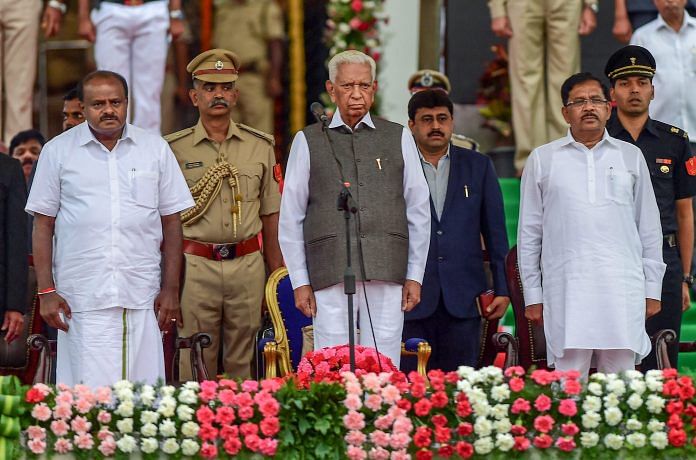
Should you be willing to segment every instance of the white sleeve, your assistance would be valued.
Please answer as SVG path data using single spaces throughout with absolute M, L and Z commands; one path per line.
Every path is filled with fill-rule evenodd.
M 193 207 L 195 204 L 187 184 L 176 159 L 168 144 L 163 141 L 162 151 L 160 159 L 159 196 L 158 210 L 161 216 L 165 216 L 177 213 L 187 209 Z
M 38 160 L 34 178 L 28 199 L 25 207 L 25 211 L 32 215 L 37 213 L 51 217 L 56 217 L 60 206 L 61 189 L 60 184 L 60 178 L 61 164 L 59 154 L 54 147 L 54 143 L 48 143 L 42 150 Z
M 528 159 L 522 175 L 521 184 L 520 206 L 517 241 L 518 262 L 526 306 L 543 303 L 541 263 L 541 256 L 543 229 L 543 202 L 539 179 L 541 175 L 537 152 L 533 151 Z
M 643 155 L 639 153 L 637 160 L 638 179 L 635 185 L 634 198 L 635 221 L 642 246 L 642 258 L 645 281 L 645 292 L 646 298 L 661 300 L 663 278 L 666 268 L 662 255 L 663 239 L 659 210 L 653 189 L 650 174 Z
M 430 195 L 428 185 L 423 172 L 416 145 L 412 135 L 405 127 L 402 133 L 401 145 L 404 164 L 404 170 L 403 185 L 409 234 L 408 264 L 406 278 L 422 284 L 429 248 L 431 228 Z
M 304 241 L 303 225 L 306 215 L 309 192 L 309 182 L 310 166 L 308 145 L 304 135 L 301 130 L 296 135 L 292 143 L 288 159 L 280 208 L 278 238 L 285 263 L 289 273 L 291 283 L 294 289 L 306 285 L 310 285 L 309 273 L 307 268 Z

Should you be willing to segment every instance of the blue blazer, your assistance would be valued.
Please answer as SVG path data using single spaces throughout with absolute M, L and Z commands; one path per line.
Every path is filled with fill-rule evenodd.
M 502 194 L 492 162 L 488 157 L 474 151 L 450 145 L 450 168 L 447 191 L 442 216 L 438 218 L 431 198 L 431 238 L 421 295 L 421 303 L 405 315 L 406 320 L 425 319 L 434 313 L 442 295 L 447 312 L 458 319 L 479 317 L 475 301 L 476 297 L 487 289 L 481 240 L 482 235 L 489 255 L 495 294 L 508 296 L 504 265 L 504 260 L 508 250 Z

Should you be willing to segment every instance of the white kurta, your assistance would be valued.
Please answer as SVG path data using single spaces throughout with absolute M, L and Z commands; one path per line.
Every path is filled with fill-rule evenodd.
M 522 178 L 518 244 L 519 264 L 526 305 L 543 303 L 544 326 L 549 364 L 553 364 L 556 357 L 562 357 L 565 349 L 631 349 L 639 362 L 651 349 L 650 341 L 645 331 L 645 298 L 660 299 L 662 280 L 666 266 L 662 260 L 662 236 L 659 213 L 645 160 L 637 147 L 611 137 L 605 132 L 604 138 L 591 150 L 574 140 L 569 130 L 568 136 L 535 149 L 530 156 Z

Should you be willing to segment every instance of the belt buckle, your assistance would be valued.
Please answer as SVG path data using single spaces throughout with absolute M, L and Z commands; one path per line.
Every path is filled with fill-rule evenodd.
M 234 259 L 236 254 L 235 253 L 235 249 L 234 245 L 223 244 L 213 245 L 213 256 L 216 261 L 227 260 Z
M 124 0 L 124 5 L 129 6 L 139 6 L 143 4 L 144 3 L 143 0 Z

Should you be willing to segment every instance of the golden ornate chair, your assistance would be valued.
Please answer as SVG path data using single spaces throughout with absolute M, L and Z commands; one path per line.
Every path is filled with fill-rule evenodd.
M 293 291 L 286 267 L 281 267 L 273 272 L 268 279 L 265 290 L 266 300 L 273 328 L 273 338 L 263 338 L 258 343 L 258 347 L 263 353 L 265 364 L 265 376 L 269 378 L 286 375 L 293 372 L 301 360 L 302 354 L 303 334 L 302 329 L 312 325 L 311 319 L 306 317 L 295 307 Z M 418 356 L 418 371 L 421 375 L 425 375 L 427 362 L 430 356 L 431 349 L 428 343 L 422 339 L 412 338 L 402 344 L 402 355 Z

